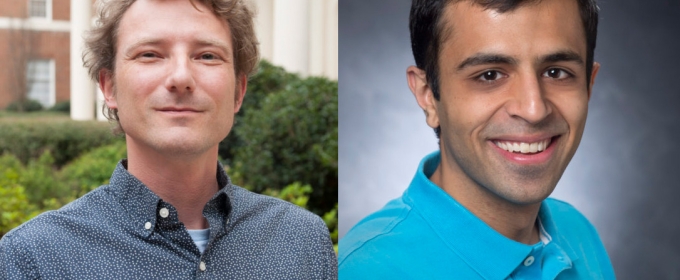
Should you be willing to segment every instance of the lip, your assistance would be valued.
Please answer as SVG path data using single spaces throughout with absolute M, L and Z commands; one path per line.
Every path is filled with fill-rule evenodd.
M 186 114 L 190 114 L 201 113 L 202 111 L 191 108 L 177 107 L 163 107 L 165 108 L 156 109 L 156 111 L 163 113 L 177 115 Z
M 557 135 L 552 137 L 540 136 L 532 136 L 528 137 L 520 136 L 515 136 L 505 137 L 488 140 L 488 144 L 492 146 L 493 149 L 510 162 L 522 165 L 538 165 L 546 163 L 551 159 L 557 144 L 561 139 L 561 135 Z M 497 146 L 493 141 L 507 141 L 531 143 L 547 139 L 551 137 L 551 141 L 547 148 L 542 152 L 534 154 L 525 154 L 509 152 Z

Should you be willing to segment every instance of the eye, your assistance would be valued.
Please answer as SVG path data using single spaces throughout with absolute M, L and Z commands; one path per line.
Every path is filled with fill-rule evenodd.
M 144 52 L 146 53 L 142 53 L 140 56 L 140 57 L 147 58 L 152 58 L 157 56 L 153 53 L 149 52 Z
M 551 68 L 544 72 L 543 76 L 557 80 L 562 80 L 573 77 L 573 75 L 566 71 L 562 69 L 556 68 Z
M 498 71 L 494 70 L 488 70 L 477 76 L 476 79 L 477 81 L 489 83 L 489 82 L 493 82 L 500 79 L 504 77 L 505 75 Z
M 211 53 L 205 53 L 200 56 L 200 59 L 207 60 L 212 60 L 217 59 L 217 56 Z

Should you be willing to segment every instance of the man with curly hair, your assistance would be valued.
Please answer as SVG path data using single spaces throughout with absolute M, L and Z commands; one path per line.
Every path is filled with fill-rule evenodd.
M 118 164 L 108 185 L 102 186 L 58 210 L 42 214 L 5 235 L 0 242 L 0 279 L 330 279 L 337 278 L 337 262 L 327 227 L 319 217 L 295 205 L 273 198 L 252 193 L 233 184 L 217 160 L 218 144 L 230 131 L 246 92 L 248 77 L 258 62 L 258 50 L 253 28 L 253 14 L 241 0 L 114 0 L 101 2 L 98 26 L 89 34 L 84 61 L 104 95 L 109 118 L 117 124 L 117 130 L 125 135 L 128 158 Z

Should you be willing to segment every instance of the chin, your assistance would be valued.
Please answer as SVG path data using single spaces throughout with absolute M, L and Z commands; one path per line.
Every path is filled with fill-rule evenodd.
M 165 155 L 185 156 L 198 155 L 202 154 L 214 147 L 219 143 L 219 141 L 215 142 L 205 138 L 199 138 L 183 136 L 170 136 L 158 138 L 151 144 L 156 151 Z
M 493 193 L 502 199 L 516 205 L 530 205 L 539 203 L 546 199 L 552 192 L 554 190 L 555 184 L 528 184 L 514 184 L 514 186 L 505 186 L 501 188 L 488 189 Z

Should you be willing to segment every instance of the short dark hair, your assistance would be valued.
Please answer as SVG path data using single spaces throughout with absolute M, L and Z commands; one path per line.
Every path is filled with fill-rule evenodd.
M 445 23 L 442 19 L 442 15 L 448 4 L 463 1 L 471 1 L 487 9 L 492 9 L 500 13 L 511 11 L 524 4 L 541 0 L 413 0 L 410 12 L 409 24 L 412 50 L 417 67 L 425 71 L 428 83 L 436 100 L 440 99 L 438 59 L 443 36 L 446 30 L 444 28 Z M 596 43 L 599 7 L 597 7 L 596 0 L 577 0 L 586 38 L 587 53 L 586 60 L 586 69 L 587 85 L 590 84 L 590 74 L 592 70 Z M 440 136 L 440 127 L 436 127 L 435 132 L 438 139 Z

